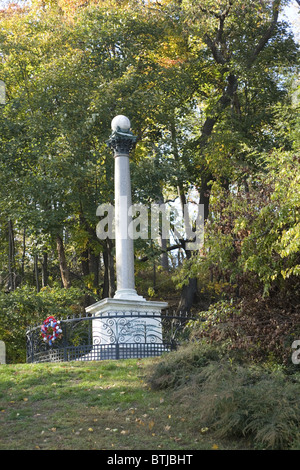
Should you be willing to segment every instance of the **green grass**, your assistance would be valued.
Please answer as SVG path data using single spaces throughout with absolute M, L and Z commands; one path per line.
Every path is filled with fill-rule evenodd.
M 229 442 L 212 438 L 200 422 L 191 421 L 185 407 L 171 399 L 169 391 L 155 391 L 150 389 L 145 380 L 147 370 L 157 359 L 140 360 L 135 359 L 119 361 L 79 362 L 60 363 L 0 365 L 0 450 L 123 450 L 169 450 L 232 449 L 245 448 L 243 441 Z

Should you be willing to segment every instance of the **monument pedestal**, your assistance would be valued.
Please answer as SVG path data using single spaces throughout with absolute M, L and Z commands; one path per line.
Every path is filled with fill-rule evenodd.
M 93 349 L 88 355 L 94 359 L 112 359 L 142 357 L 154 355 L 160 355 L 163 351 L 163 343 L 161 319 L 161 315 L 162 309 L 166 308 L 168 304 L 165 302 L 147 301 L 139 296 L 135 296 L 143 300 L 138 300 L 111 298 L 104 299 L 86 308 L 86 312 L 97 318 L 92 320 L 93 326 Z
M 0 364 L 6 364 L 6 350 L 5 343 L 2 341 L 0 341 Z

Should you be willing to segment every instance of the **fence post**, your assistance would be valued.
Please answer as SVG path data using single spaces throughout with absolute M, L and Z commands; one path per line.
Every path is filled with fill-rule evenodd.
M 63 333 L 63 355 L 65 363 L 67 360 L 68 362 L 67 351 L 67 347 L 68 343 L 67 338 L 67 325 L 65 321 L 62 326 L 64 327 L 62 329 Z
M 35 352 L 34 337 L 34 333 L 32 330 L 30 333 L 30 339 L 31 355 L 31 363 L 34 363 Z
M 30 331 L 30 328 L 27 333 L 27 340 L 28 356 L 28 360 L 31 356 L 31 363 L 34 363 L 35 349 L 35 343 L 34 345 L 35 339 L 34 341 L 35 330 L 33 327 Z M 26 359 L 27 361 L 27 358 Z

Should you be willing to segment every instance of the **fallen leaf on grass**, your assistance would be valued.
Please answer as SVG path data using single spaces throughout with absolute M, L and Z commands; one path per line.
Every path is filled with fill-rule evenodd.
M 151 431 L 153 428 L 155 423 L 152 419 L 149 423 L 149 430 Z
M 145 424 L 140 418 L 136 418 L 135 421 L 136 421 L 138 425 L 140 425 L 144 426 Z

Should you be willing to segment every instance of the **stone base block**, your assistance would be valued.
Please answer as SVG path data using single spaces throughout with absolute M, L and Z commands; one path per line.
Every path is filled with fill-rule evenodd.
M 113 345 L 117 345 L 122 351 L 122 345 L 129 345 L 134 358 L 135 345 L 163 344 L 162 334 L 161 315 L 162 310 L 166 308 L 168 304 L 165 302 L 161 302 L 140 300 L 116 299 L 106 298 L 86 308 L 86 312 L 97 318 L 93 319 L 93 344 L 95 349 L 99 346 L 107 345 L 108 350 Z M 137 350 L 141 351 L 141 346 L 136 346 Z

